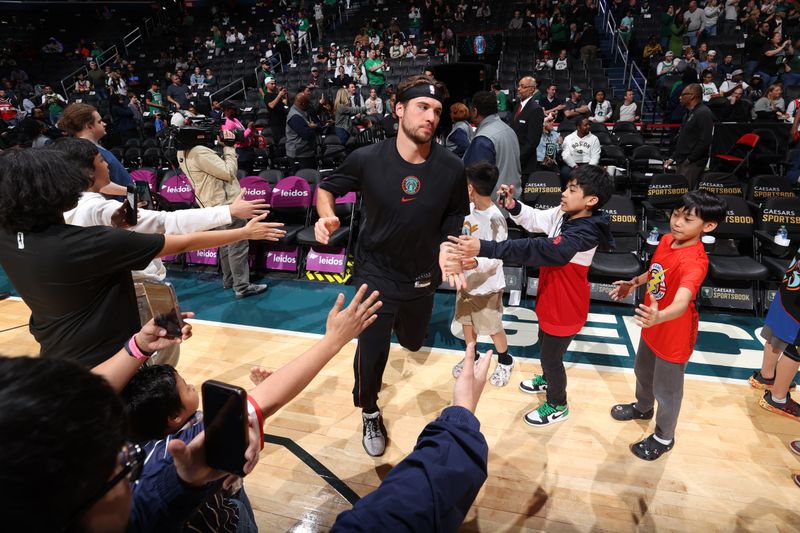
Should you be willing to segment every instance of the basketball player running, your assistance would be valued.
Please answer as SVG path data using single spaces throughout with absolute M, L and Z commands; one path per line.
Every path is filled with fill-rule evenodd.
M 445 85 L 429 76 L 416 74 L 398 85 L 396 111 L 399 121 L 397 137 L 353 151 L 338 169 L 321 183 L 317 199 L 317 209 L 320 217 L 315 227 L 315 239 L 325 245 L 341 225 L 334 211 L 334 198 L 355 190 L 362 194 L 361 226 L 356 253 L 354 284 L 368 283 L 369 289 L 380 291 L 383 305 L 375 322 L 360 335 L 354 361 L 354 405 L 363 409 L 363 445 L 369 456 L 380 456 L 385 452 L 387 432 L 377 403 L 393 330 L 401 346 L 412 351 L 419 351 L 425 339 L 433 308 L 435 288 L 441 283 L 442 262 L 448 259 L 445 249 L 448 235 L 458 235 L 469 209 L 463 162 L 443 147 L 432 142 L 447 94 Z M 463 273 L 450 275 L 450 285 L 460 287 L 464 280 Z

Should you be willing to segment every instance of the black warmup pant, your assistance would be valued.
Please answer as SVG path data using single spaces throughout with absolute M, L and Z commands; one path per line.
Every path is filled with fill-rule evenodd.
M 420 349 L 426 337 L 433 309 L 434 293 L 425 293 L 416 297 L 412 294 L 408 300 L 391 299 L 381 296 L 383 304 L 374 323 L 360 334 L 354 360 L 354 382 L 353 395 L 354 405 L 368 411 L 374 411 L 377 407 L 378 394 L 382 385 L 382 378 L 388 358 L 392 332 L 396 334 L 399 342 L 403 347 L 411 351 L 416 351 Z M 369 287 L 368 295 L 377 287 L 368 280 L 359 280 L 353 284 L 357 287 L 366 282 Z
M 540 348 L 540 361 L 543 371 L 543 376 L 547 383 L 546 399 L 552 406 L 566 405 L 567 399 L 566 389 L 567 383 L 567 378 L 563 360 L 563 356 L 575 336 L 560 337 L 547 334 L 540 329 L 538 336 Z

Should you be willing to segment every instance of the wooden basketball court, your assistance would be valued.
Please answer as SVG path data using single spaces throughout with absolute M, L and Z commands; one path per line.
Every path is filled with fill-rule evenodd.
M 545 429 L 529 428 L 521 417 L 543 399 L 519 392 L 517 382 L 539 368 L 536 360 L 522 360 L 507 388 L 497 389 L 488 385 L 476 412 L 490 447 L 489 477 L 464 523 L 463 531 L 505 532 L 520 531 L 798 531 L 800 521 L 799 490 L 790 479 L 791 471 L 800 471 L 800 460 L 785 445 L 800 434 L 800 423 L 765 411 L 757 405 L 758 394 L 744 382 L 687 376 L 685 396 L 674 449 L 664 458 L 652 464 L 636 459 L 627 446 L 653 431 L 654 421 L 618 423 L 608 415 L 611 404 L 633 400 L 634 378 L 632 372 L 583 366 L 569 368 L 570 420 Z M 277 444 L 267 443 L 255 472 L 245 482 L 261 531 L 325 531 L 350 504 L 339 491 L 362 496 L 373 490 L 396 462 L 412 449 L 419 431 L 450 402 L 453 382 L 450 372 L 460 354 L 440 349 L 410 353 L 396 346 L 389 356 L 381 402 L 391 441 L 385 457 L 373 459 L 361 447 L 360 411 L 351 405 L 352 359 L 355 344 L 350 344 L 338 355 L 297 399 L 267 421 L 265 431 Z M 253 364 L 276 369 L 314 343 L 315 335 L 203 322 L 194 320 L 194 337 L 183 346 L 179 370 L 191 384 L 212 378 L 249 387 L 248 371 Z M 0 301 L 0 354 L 13 356 L 37 354 L 39 348 L 27 331 L 28 310 L 20 300 Z M 328 469 L 325 480 L 313 469 Z

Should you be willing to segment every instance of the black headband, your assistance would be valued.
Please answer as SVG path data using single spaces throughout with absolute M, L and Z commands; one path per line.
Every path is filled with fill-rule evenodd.
M 404 103 L 409 101 L 414 98 L 425 97 L 436 99 L 441 103 L 443 103 L 443 96 L 441 91 L 435 85 L 429 84 L 411 86 L 397 95 L 397 101 Z

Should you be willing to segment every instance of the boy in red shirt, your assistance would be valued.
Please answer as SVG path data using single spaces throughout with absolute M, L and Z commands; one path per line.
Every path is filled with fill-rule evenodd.
M 671 233 L 662 237 L 651 260 L 648 271 L 628 281 L 617 281 L 610 295 L 616 300 L 621 300 L 637 287 L 646 283 L 647 291 L 644 303 L 636 310 L 636 322 L 643 329 L 635 360 L 636 390 L 636 403 L 614 405 L 610 414 L 615 420 L 652 419 L 654 412 L 654 403 L 658 402 L 655 432 L 641 441 L 631 445 L 631 451 L 638 457 L 645 460 L 655 460 L 674 447 L 674 435 L 683 395 L 684 371 L 695 346 L 699 318 L 694 302 L 697 292 L 707 273 L 708 259 L 700 239 L 703 234 L 714 230 L 726 215 L 726 203 L 714 194 L 701 190 L 686 193 L 673 211 L 670 220 Z

